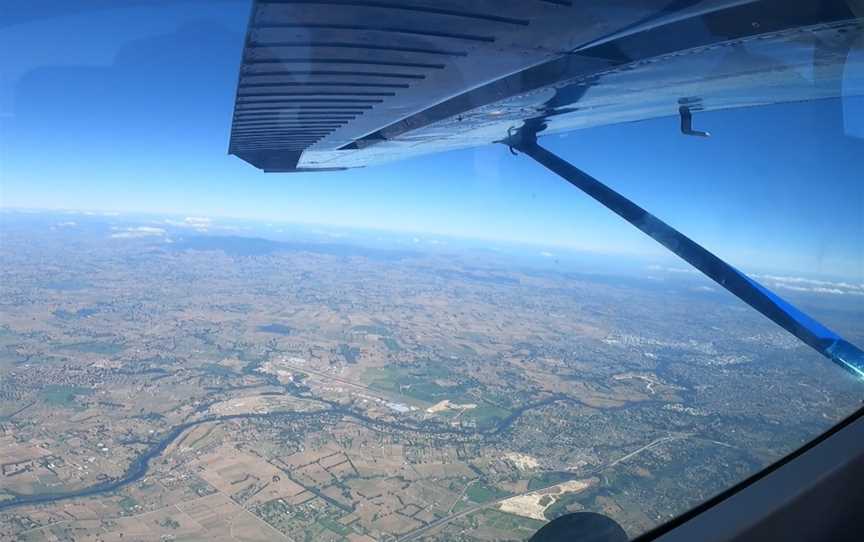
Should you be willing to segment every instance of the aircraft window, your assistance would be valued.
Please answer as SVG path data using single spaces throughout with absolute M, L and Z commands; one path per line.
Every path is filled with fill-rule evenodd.
M 528 540 L 553 519 L 568 516 L 569 525 L 631 539 L 675 517 L 810 442 L 861 406 L 864 333 L 864 238 L 862 21 L 852 2 L 814 2 L 824 9 L 783 16 L 772 2 L 743 28 L 731 2 L 658 2 L 648 11 L 621 3 L 448 1 L 64 2 L 46 0 L 9 7 L 0 12 L 0 388 L 0 540 L 212 540 L 453 541 Z M 727 274 L 713 280 L 674 254 L 680 238 L 661 238 L 653 218 L 623 219 L 543 166 L 523 135 L 598 180 L 728 263 L 770 293 L 759 300 L 728 290 Z M 844 342 L 805 341 L 812 329 L 829 331 Z M 591 24 L 573 25 L 575 9 L 585 9 Z

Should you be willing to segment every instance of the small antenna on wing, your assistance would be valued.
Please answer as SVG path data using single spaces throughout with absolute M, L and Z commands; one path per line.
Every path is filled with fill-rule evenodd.
M 508 128 L 508 137 L 506 141 L 511 141 L 514 136 L 516 132 L 516 128 L 512 126 Z M 510 143 L 507 143 L 508 148 L 511 154 L 515 156 L 518 154 Z
M 702 137 L 710 137 L 710 133 L 706 131 L 694 130 L 692 127 L 692 113 L 689 105 L 681 105 L 679 108 L 680 121 L 681 121 L 680 127 L 682 134 L 686 135 Z

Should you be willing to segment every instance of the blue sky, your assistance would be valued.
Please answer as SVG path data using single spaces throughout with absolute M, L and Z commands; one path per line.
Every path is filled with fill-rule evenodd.
M 604 252 L 659 255 L 664 251 L 637 231 L 525 157 L 513 157 L 500 145 L 449 153 L 346 172 L 286 175 L 264 174 L 226 152 L 236 78 L 248 10 L 246 1 L 177 3 L 80 13 L 67 7 L 62 15 L 47 19 L 19 10 L 0 17 L 0 51 L 5 55 L 0 70 L 0 205 L 7 207 L 104 210 L 235 217 L 424 232 L 559 245 Z M 852 102 L 835 100 L 697 115 L 695 125 L 714 134 L 709 140 L 680 136 L 674 117 L 594 129 L 546 139 L 546 145 L 739 266 L 861 278 L 864 274 L 864 192 L 861 170 L 862 140 L 842 136 L 845 110 L 847 133 Z

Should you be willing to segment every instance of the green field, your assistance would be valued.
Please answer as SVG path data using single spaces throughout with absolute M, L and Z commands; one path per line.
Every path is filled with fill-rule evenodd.
M 359 333 L 372 334 L 382 336 L 392 336 L 392 331 L 388 327 L 381 325 L 359 325 L 351 328 L 350 331 L 352 333 Z
M 139 503 L 131 497 L 125 496 L 118 503 L 121 508 L 127 513 L 131 513 L 135 511 Z
M 536 476 L 529 481 L 528 488 L 530 490 L 539 489 L 570 480 L 575 478 L 575 476 L 569 473 L 563 472 L 548 472 Z
M 401 351 L 401 348 L 397 342 L 397 341 L 389 337 L 385 337 L 380 340 L 382 341 L 389 351 L 393 352 L 397 352 Z
M 476 408 L 466 410 L 460 414 L 457 410 L 439 412 L 438 416 L 444 419 L 450 418 L 459 414 L 462 420 L 474 422 L 479 429 L 485 429 L 493 426 L 510 415 L 509 411 L 482 400 L 483 392 L 479 390 L 443 364 L 424 363 L 416 365 L 396 365 L 368 370 L 363 377 L 370 387 L 385 391 L 427 404 L 433 404 L 446 399 L 458 404 L 477 404 Z
M 291 327 L 282 324 L 274 323 L 270 323 L 272 324 L 262 325 L 257 327 L 256 329 L 261 332 L 276 334 L 281 335 L 290 335 L 293 331 Z
M 345 359 L 347 363 L 352 364 L 356 363 L 360 355 L 360 350 L 347 344 L 339 344 L 339 352 Z
M 415 366 L 392 366 L 372 369 L 366 372 L 366 379 L 371 387 L 430 403 L 435 403 L 444 399 L 470 401 L 470 397 L 464 396 L 468 386 L 460 384 L 449 386 L 442 385 L 435 380 L 456 380 L 453 374 L 444 367 L 432 364 L 424 364 Z
M 227 377 L 236 376 L 236 373 L 231 369 L 227 367 L 217 364 L 213 363 L 205 363 L 201 365 L 201 369 L 206 372 L 218 376 Z
M 76 396 L 92 394 L 92 390 L 88 388 L 58 385 L 49 385 L 42 389 L 40 396 L 45 403 L 55 406 L 69 406 L 73 404 Z
M 107 355 L 114 355 L 121 352 L 126 348 L 121 344 L 98 341 L 86 341 L 82 342 L 55 346 L 57 350 L 70 350 L 85 353 L 91 353 Z
M 578 502 L 586 496 L 580 493 L 568 493 L 559 497 L 554 504 L 550 506 L 545 510 L 544 515 L 551 520 L 563 515 L 568 512 L 567 507 Z
M 482 428 L 491 426 L 502 420 L 508 416 L 510 412 L 501 408 L 492 405 L 484 404 L 474 409 L 466 410 L 463 415 L 463 419 L 474 419 L 478 427 Z
M 329 517 L 322 517 L 317 520 L 317 523 L 324 528 L 328 530 L 343 536 L 347 536 L 353 532 L 351 529 Z
M 514 539 L 522 539 L 526 540 L 545 524 L 544 522 L 537 520 L 503 512 L 493 509 L 488 509 L 471 516 L 476 518 L 481 523 L 488 526 L 511 534 Z
M 469 499 L 480 504 L 510 496 L 510 493 L 498 489 L 481 482 L 470 485 L 466 493 Z

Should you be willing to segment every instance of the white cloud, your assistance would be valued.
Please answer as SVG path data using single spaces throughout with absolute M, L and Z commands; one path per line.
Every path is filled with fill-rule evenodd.
M 82 211 L 81 214 L 88 216 L 99 216 L 112 217 L 116 217 L 121 214 L 117 212 L 99 211 Z
M 830 281 L 814 279 L 810 279 L 802 277 L 797 277 L 770 275 L 757 275 L 761 278 L 780 282 L 800 284 L 815 286 L 820 286 L 835 287 L 847 289 L 855 289 L 864 290 L 864 284 L 853 284 L 848 282 L 836 281 Z
M 172 226 L 186 228 L 191 228 L 201 232 L 207 232 L 212 223 L 212 219 L 208 217 L 197 217 L 189 216 L 191 217 L 186 217 L 181 221 L 169 219 L 165 219 L 164 223 Z
M 554 255 L 555 254 L 546 251 L 542 251 L 541 253 L 540 251 L 540 255 L 544 257 L 553 257 Z
M 161 236 L 166 233 L 164 229 L 160 228 L 144 226 L 134 227 L 122 229 L 116 233 L 111 234 L 110 238 L 140 238 L 157 236 Z
M 750 276 L 769 288 L 800 292 L 835 295 L 845 295 L 864 296 L 864 284 L 855 284 L 843 281 L 833 281 L 794 276 L 752 274 Z M 666 267 L 655 264 L 648 266 L 648 270 L 670 273 L 697 273 L 697 270 L 690 268 Z
M 843 281 L 832 281 L 792 276 L 770 275 L 753 275 L 754 278 L 764 282 L 766 286 L 792 291 L 814 293 L 837 295 L 851 295 L 864 296 L 864 284 L 855 284 Z
M 690 268 L 665 267 L 658 265 L 654 264 L 648 266 L 648 269 L 654 271 L 661 271 L 669 273 L 681 273 L 694 274 L 699 272 L 696 269 Z
M 73 221 L 67 221 L 65 222 L 60 222 L 55 225 L 58 227 L 75 227 L 79 224 Z

